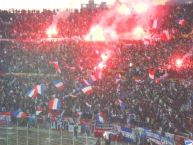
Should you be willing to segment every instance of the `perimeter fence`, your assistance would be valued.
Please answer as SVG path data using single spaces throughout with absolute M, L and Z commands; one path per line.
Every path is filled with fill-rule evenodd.
M 28 126 L 24 127 L 14 126 L 16 127 L 0 126 L 0 145 L 95 145 L 97 139 L 93 137 L 89 137 L 85 134 L 76 136 L 75 138 L 74 134 L 67 131 L 61 130 L 54 130 L 50 128 L 46 129 L 44 127 L 44 129 L 38 126 L 35 128 L 29 128 Z

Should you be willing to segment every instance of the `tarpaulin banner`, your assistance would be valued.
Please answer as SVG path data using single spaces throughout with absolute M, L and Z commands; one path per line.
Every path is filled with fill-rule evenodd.
M 11 112 L 0 112 L 0 125 L 5 125 L 10 123 L 11 121 Z
M 124 141 L 128 142 L 129 143 L 135 143 L 136 141 L 136 135 L 133 129 L 125 127 L 121 127 L 121 133 L 123 137 Z
M 148 139 L 153 142 L 157 144 L 158 145 L 175 145 L 174 139 L 168 136 L 166 136 L 164 137 L 157 133 L 154 133 L 150 130 L 146 130 L 145 132 L 147 139 Z
M 176 145 L 180 145 L 184 144 L 184 140 L 188 138 L 180 135 L 174 135 L 174 138 Z
M 96 124 L 95 128 L 94 129 L 94 136 L 97 137 L 103 137 L 103 133 L 106 131 L 109 131 L 113 129 L 113 126 L 110 124 Z

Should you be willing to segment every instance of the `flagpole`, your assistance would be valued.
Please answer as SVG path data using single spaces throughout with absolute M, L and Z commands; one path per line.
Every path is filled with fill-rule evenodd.
M 18 145 L 18 121 L 17 119 L 17 125 L 16 130 L 17 132 L 16 131 L 17 141 L 17 145 Z
M 63 131 L 61 127 L 60 131 L 61 129 L 61 145 L 63 145 Z
M 86 145 L 88 145 L 88 141 L 87 134 L 86 132 Z
M 39 145 L 39 125 L 37 125 L 37 145 Z
M 7 142 L 6 140 L 7 144 L 8 145 L 8 125 L 6 125 L 6 138 Z
M 36 102 L 37 102 L 37 98 L 36 96 L 35 103 L 35 117 L 36 125 L 38 125 L 37 121 L 37 117 L 36 113 L 37 109 Z
M 50 145 L 51 140 L 50 136 L 51 138 L 50 126 L 49 129 L 49 145 Z
M 28 145 L 29 144 L 28 139 L 28 123 L 27 126 L 27 143 L 26 144 Z
M 74 145 L 74 125 L 73 127 L 73 145 Z

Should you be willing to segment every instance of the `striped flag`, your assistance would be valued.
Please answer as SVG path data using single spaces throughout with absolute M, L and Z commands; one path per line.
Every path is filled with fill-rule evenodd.
M 146 45 L 146 46 L 151 44 L 151 42 L 150 38 L 146 37 L 144 37 L 143 40 L 144 45 Z
M 43 111 L 40 110 L 36 110 L 36 115 L 38 115 Z
M 91 86 L 88 86 L 84 88 L 83 87 L 82 92 L 88 96 L 91 94 L 92 94 L 93 90 Z
M 186 23 L 185 19 L 182 18 L 177 21 L 179 25 L 183 26 L 182 27 L 186 25 Z
M 153 16 L 150 20 L 150 29 L 157 29 L 158 27 L 158 19 L 157 18 L 153 18 Z
M 90 77 L 93 82 L 97 81 L 97 78 L 93 75 L 90 76 Z
M 166 80 L 169 76 L 169 74 L 167 72 L 155 80 L 155 83 L 159 83 L 164 80 Z
M 60 110 L 61 108 L 61 102 L 58 98 L 54 98 L 50 100 L 49 103 L 49 109 L 52 110 Z
M 91 85 L 95 82 L 97 81 L 97 79 L 95 75 L 90 75 L 87 82 Z
M 106 122 L 106 118 L 103 112 L 100 112 L 96 114 L 96 122 L 99 123 L 105 123 Z
M 44 108 L 40 106 L 39 105 L 36 109 L 36 115 L 38 115 L 44 111 Z
M 85 103 L 87 107 L 91 108 L 93 106 L 87 102 Z
M 89 81 L 88 81 L 84 79 L 82 81 L 85 86 L 89 86 L 90 85 Z
M 60 80 L 54 80 L 53 83 L 55 87 L 59 90 L 63 90 L 64 88 L 64 83 Z
M 77 111 L 79 112 L 76 112 L 77 116 L 81 117 L 83 113 L 81 111 Z
M 36 85 L 34 89 L 38 91 L 36 92 L 41 95 L 43 95 L 45 93 L 46 89 L 46 85 L 44 84 L 39 84 L 41 85 Z
M 153 19 L 152 29 L 153 27 L 153 29 L 157 29 L 158 25 L 158 20 L 157 19 Z
M 164 30 L 161 35 L 161 40 L 166 41 L 170 40 L 170 35 L 168 30 Z
M 61 69 L 60 69 L 58 61 L 49 61 L 49 64 L 53 65 L 53 66 L 56 71 L 57 72 L 61 74 Z
M 144 81 L 142 80 L 141 80 L 140 76 L 133 76 L 132 79 L 137 83 L 142 83 Z
M 18 110 L 14 112 L 13 111 L 13 116 L 17 118 L 27 118 L 28 114 L 23 112 L 19 110 Z
M 156 71 L 152 69 L 153 70 L 149 70 L 149 78 L 154 79 L 155 77 L 155 73 Z
M 126 105 L 121 99 L 117 99 L 116 105 L 117 104 L 119 107 L 120 105 L 121 110 L 124 110 L 126 106 Z
M 6 122 L 11 122 L 11 112 L 0 112 L 0 125 L 5 125 L 8 123 Z
M 95 80 L 100 80 L 102 78 L 102 74 L 103 70 L 104 69 L 96 68 L 94 73 L 93 76 L 97 79 Z
M 38 92 L 37 88 L 35 88 L 27 92 L 26 96 L 31 98 L 34 99 L 37 97 L 38 93 Z
M 120 82 L 122 77 L 120 73 L 118 74 L 117 74 L 115 78 L 115 82 L 116 84 Z

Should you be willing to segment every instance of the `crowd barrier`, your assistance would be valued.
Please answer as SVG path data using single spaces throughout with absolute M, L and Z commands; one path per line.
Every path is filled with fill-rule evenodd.
M 152 131 L 152 130 L 140 127 L 134 127 L 122 126 L 115 124 L 96 124 L 93 122 L 89 122 L 84 121 L 84 123 L 76 124 L 74 123 L 72 118 L 66 118 L 66 120 L 60 121 L 57 120 L 49 122 L 49 129 L 56 130 L 63 130 L 68 132 L 72 134 L 74 133 L 74 127 L 77 126 L 77 132 L 82 134 L 86 134 L 87 136 L 91 136 L 92 134 L 97 138 L 102 138 L 105 132 L 112 135 L 112 140 L 117 141 L 123 141 L 128 143 L 132 143 L 139 144 L 145 142 L 152 142 L 159 145 L 183 145 L 184 141 L 184 140 L 189 139 L 189 135 L 177 135 L 168 133 L 164 133 L 164 135 L 161 133 L 157 131 Z M 11 118 L 11 114 L 8 112 L 1 112 L 0 115 L 0 125 L 11 125 L 12 121 Z M 33 124 L 29 124 L 29 126 L 33 126 Z
M 185 140 L 189 139 L 188 134 L 187 136 L 177 135 L 169 133 L 164 133 L 164 134 L 158 131 L 152 131 L 152 130 L 140 127 L 125 127 L 114 125 L 108 124 L 104 125 L 100 124 L 102 125 L 97 125 L 95 126 L 94 135 L 97 137 L 105 137 L 102 135 L 106 134 L 111 135 L 111 138 L 114 142 L 114 140 L 121 141 L 119 142 L 123 141 L 130 144 L 143 145 L 151 144 L 151 143 L 159 145 L 183 145 Z M 108 137 L 109 139 L 109 136 Z
M 54 130 L 50 128 L 46 129 L 44 127 L 44 129 L 39 126 L 38 126 L 34 128 L 29 128 L 28 124 L 26 127 L 22 127 L 16 126 L 12 127 L 4 126 L 0 126 L 0 145 L 95 145 L 96 141 L 96 138 L 86 136 L 86 134 L 81 134 L 77 136 L 74 136 L 74 134 L 70 132 L 62 130 Z

